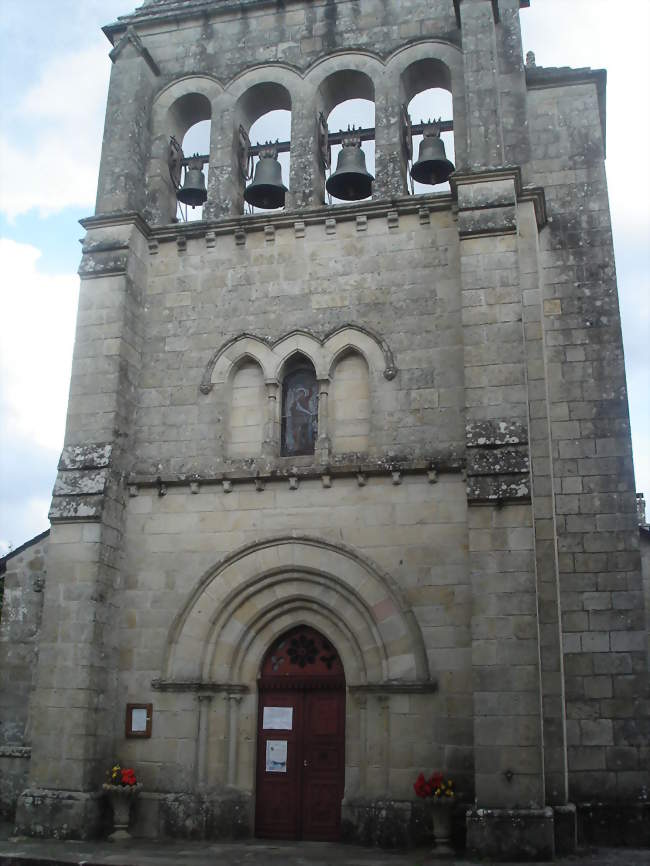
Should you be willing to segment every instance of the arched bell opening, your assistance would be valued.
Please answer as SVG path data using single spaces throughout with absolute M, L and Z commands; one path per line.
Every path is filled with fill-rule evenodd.
M 289 182 L 291 131 L 291 95 L 285 86 L 274 82 L 261 82 L 250 87 L 238 100 L 235 113 L 236 126 L 235 135 L 235 169 L 242 210 L 251 213 L 284 208 Z
M 346 681 L 342 662 L 334 643 L 313 627 L 301 624 L 278 636 L 269 647 L 262 663 L 258 684 L 258 709 L 255 832 L 258 837 L 322 841 L 335 840 L 340 837 L 341 805 L 344 794 L 345 770 Z
M 211 123 L 210 119 L 205 119 L 193 124 L 187 131 L 182 140 L 182 148 L 185 158 L 188 162 L 177 197 L 182 214 L 182 218 L 186 221 L 199 221 L 203 219 L 203 204 L 207 198 L 207 191 L 209 168 L 210 139 Z M 196 162 L 189 162 L 197 155 Z
M 204 78 L 177 81 L 159 96 L 153 111 L 153 140 L 147 180 L 147 216 L 154 223 L 162 224 L 180 220 L 203 218 L 202 208 L 207 196 L 207 176 L 211 139 L 212 99 L 219 90 L 218 83 Z M 201 158 L 191 165 L 188 158 L 195 155 Z
M 320 129 L 321 164 L 326 177 L 327 201 L 334 204 L 345 202 L 363 200 L 371 197 L 375 168 L 375 90 L 373 82 L 367 74 L 356 70 L 340 70 L 330 75 L 321 83 L 318 94 L 322 121 Z M 333 142 L 329 148 L 325 143 L 326 133 Z
M 256 151 L 251 161 L 252 180 L 248 183 L 245 195 L 245 200 L 252 213 L 283 207 L 289 186 L 290 160 L 291 110 L 277 109 L 260 116 L 250 128 L 249 137 Z
M 405 69 L 401 78 L 402 103 L 406 110 L 411 129 L 405 132 L 406 141 L 410 142 L 408 157 L 409 186 L 414 194 L 450 191 L 448 177 L 455 169 L 455 153 L 453 123 L 453 102 L 451 88 L 451 75 L 448 67 L 439 60 L 430 58 L 417 61 Z

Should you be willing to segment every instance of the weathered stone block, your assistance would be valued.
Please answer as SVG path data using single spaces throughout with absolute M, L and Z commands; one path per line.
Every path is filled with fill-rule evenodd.
M 471 856 L 486 857 L 500 861 L 528 861 L 553 860 L 555 853 L 555 841 L 553 809 L 501 810 L 473 809 L 467 811 L 467 849 Z
M 99 469 L 109 466 L 113 447 L 112 443 L 104 443 L 106 444 L 88 445 L 72 445 L 63 447 L 58 466 L 59 470 Z
M 94 839 L 100 836 L 105 826 L 105 811 L 102 793 L 85 793 L 74 791 L 29 788 L 21 793 L 16 809 L 15 830 L 16 834 L 59 839 Z

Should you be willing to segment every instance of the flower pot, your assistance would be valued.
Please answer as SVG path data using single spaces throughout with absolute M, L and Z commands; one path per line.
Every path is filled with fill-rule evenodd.
M 435 798 L 433 802 L 433 808 L 432 812 L 435 847 L 433 852 L 435 856 L 441 856 L 450 855 L 454 853 L 451 842 L 452 819 L 454 802 L 453 798 Z
M 104 784 L 103 789 L 107 794 L 110 803 L 113 810 L 113 817 L 114 831 L 108 836 L 109 840 L 114 841 L 126 840 L 131 838 L 128 830 L 131 808 L 143 785 L 139 783 L 131 786 L 127 785 L 118 785 Z

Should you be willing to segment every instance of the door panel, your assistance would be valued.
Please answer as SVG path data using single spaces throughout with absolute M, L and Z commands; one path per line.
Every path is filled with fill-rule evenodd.
M 261 837 L 289 839 L 332 840 L 339 838 L 341 805 L 344 789 L 345 755 L 345 676 L 342 662 L 334 645 L 313 627 L 301 624 L 277 636 L 269 647 L 262 663 L 259 680 L 259 716 L 257 745 L 256 834 Z M 286 710 L 292 710 L 292 719 L 289 725 Z M 267 761 L 272 747 L 274 762 Z
M 256 814 L 256 836 L 285 839 L 334 840 L 340 837 L 340 815 L 344 784 L 345 742 L 345 691 L 294 690 L 281 691 L 275 689 L 267 691 L 260 689 L 258 739 Z M 292 730 L 285 730 L 264 726 L 264 709 L 269 707 L 293 709 Z M 267 745 L 283 741 L 287 743 L 286 772 L 275 772 L 267 767 Z
M 269 838 L 298 839 L 300 830 L 300 775 L 302 759 L 300 753 L 300 733 L 302 725 L 302 697 L 300 692 L 286 692 L 272 691 L 260 694 L 259 709 L 257 777 L 256 835 Z M 292 708 L 291 730 L 276 728 L 264 723 L 264 707 L 269 708 Z M 286 772 L 278 771 L 281 764 L 270 770 L 267 764 L 267 752 L 269 744 L 286 742 Z
M 341 691 L 322 692 L 310 691 L 304 693 L 303 764 L 302 838 L 314 840 L 339 839 L 341 802 L 343 796 L 344 776 L 344 753 L 345 693 Z

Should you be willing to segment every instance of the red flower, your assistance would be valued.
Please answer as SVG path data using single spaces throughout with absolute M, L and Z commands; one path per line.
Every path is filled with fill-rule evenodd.
M 414 789 L 417 796 L 424 798 L 431 796 L 432 790 L 430 782 L 425 779 L 423 773 L 420 773 L 414 785 Z
M 434 772 L 431 777 L 430 783 L 434 789 L 442 786 L 444 779 L 444 775 L 440 772 Z
M 122 785 L 132 786 L 136 784 L 136 778 L 134 770 L 131 768 L 123 768 L 121 771 L 121 781 Z

